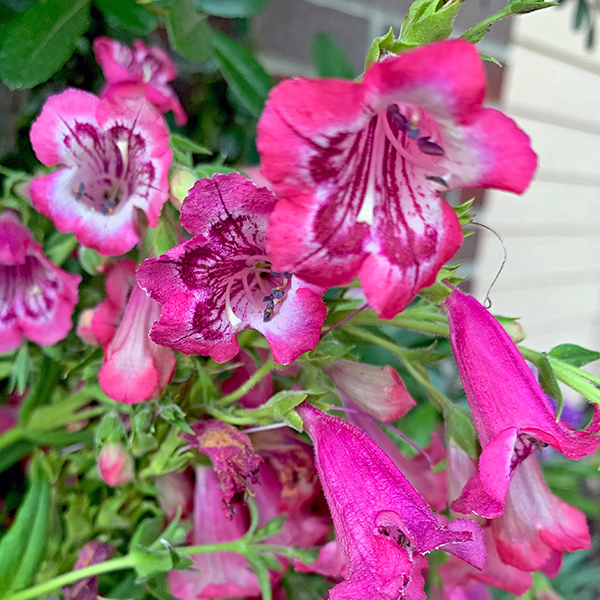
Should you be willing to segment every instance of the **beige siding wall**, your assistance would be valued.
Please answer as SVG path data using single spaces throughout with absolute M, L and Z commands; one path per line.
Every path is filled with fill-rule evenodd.
M 513 37 L 503 98 L 503 108 L 527 131 L 540 158 L 538 174 L 529 191 L 522 198 L 500 192 L 489 192 L 478 220 L 494 228 L 503 238 L 509 254 L 506 266 L 491 295 L 494 312 L 508 316 L 520 316 L 531 347 L 544 351 L 557 343 L 570 342 L 595 347 L 600 346 L 600 48 L 590 53 L 584 49 L 583 35 L 571 31 L 573 2 L 566 7 L 546 10 L 518 18 L 514 24 Z M 502 260 L 502 251 L 498 242 L 490 233 L 481 235 L 473 292 L 482 299 Z

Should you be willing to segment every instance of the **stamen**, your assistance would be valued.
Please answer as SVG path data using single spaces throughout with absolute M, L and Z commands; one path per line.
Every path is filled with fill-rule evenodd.
M 128 158 L 129 140 L 117 140 L 115 143 L 121 155 L 123 163 L 123 175 L 127 171 L 128 163 Z
M 425 178 L 429 181 L 431 181 L 439 184 L 442 186 L 447 190 L 451 189 L 450 188 L 444 177 L 438 176 L 430 175 Z
M 242 322 L 241 319 L 236 316 L 231 306 L 231 297 L 230 297 L 232 285 L 237 280 L 236 276 L 229 281 L 225 293 L 226 310 L 228 318 L 232 326 L 235 327 L 239 326 Z

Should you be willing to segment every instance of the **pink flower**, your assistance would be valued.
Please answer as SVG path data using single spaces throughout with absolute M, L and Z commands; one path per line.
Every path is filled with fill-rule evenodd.
M 460 557 L 479 569 L 484 567 L 486 558 L 482 532 L 478 525 L 468 519 L 459 519 L 446 526 L 441 525 L 425 502 L 408 482 L 387 455 L 367 436 L 357 428 L 343 420 L 323 413 L 309 405 L 303 403 L 297 409 L 314 444 L 318 472 L 332 515 L 338 541 L 348 569 L 348 578 L 330 591 L 330 600 L 361 600 L 365 598 L 381 600 L 425 600 L 423 570 L 427 565 L 425 554 L 435 549 L 440 549 Z
M 260 594 L 260 587 L 254 574 L 243 556 L 229 551 L 192 555 L 195 571 L 171 571 L 168 576 L 168 583 L 172 595 L 181 600 L 210 600 L 219 598 L 252 597 Z M 196 470 L 196 478 L 194 504 L 194 525 L 188 543 L 195 545 L 211 544 L 236 540 L 246 533 L 248 526 L 247 515 L 241 510 L 228 517 L 222 509 L 220 484 L 217 476 L 210 467 L 200 466 Z
M 584 431 L 575 431 L 566 422 L 558 421 L 546 396 L 513 342 L 491 313 L 472 297 L 456 290 L 444 301 L 449 319 L 451 345 L 482 447 L 479 463 L 479 474 L 468 482 L 461 497 L 451 505 L 454 511 L 465 513 L 473 512 L 488 519 L 502 515 L 511 477 L 521 462 L 535 450 L 545 445 L 550 445 L 571 459 L 578 459 L 594 452 L 600 444 L 600 436 L 590 435 L 600 431 L 600 413 L 596 406 L 592 423 Z
M 503 562 L 522 570 L 531 571 L 542 570 L 546 575 L 553 577 L 558 573 L 561 563 L 561 552 L 571 552 L 590 547 L 590 536 L 585 514 L 553 495 L 547 487 L 535 456 L 531 456 L 525 459 L 513 475 L 507 495 L 504 515 L 491 521 L 499 557 Z
M 390 366 L 382 367 L 341 359 L 333 362 L 326 370 L 327 375 L 332 379 L 342 397 L 349 399 L 354 406 L 378 420 L 387 422 L 399 419 L 407 413 L 416 403 L 406 388 L 398 373 Z
M 278 363 L 287 364 L 317 345 L 327 311 L 319 292 L 290 273 L 272 271 L 270 258 L 265 252 L 265 231 L 268 218 L 275 201 L 274 195 L 264 188 L 256 188 L 252 182 L 238 174 L 220 175 L 198 181 L 182 204 L 181 223 L 195 237 L 155 259 L 146 260 L 139 269 L 138 280 L 151 296 L 163 305 L 159 321 L 152 329 L 151 338 L 158 343 L 186 352 L 211 356 L 219 364 L 232 359 L 240 349 L 235 334 L 249 327 L 263 333 Z
M 119 487 L 132 481 L 135 475 L 133 457 L 121 443 L 109 443 L 104 444 L 98 456 L 97 465 L 100 476 L 105 483 L 111 487 Z
M 117 41 L 104 37 L 94 39 L 93 47 L 94 53 L 108 83 L 102 94 L 102 98 L 125 97 L 144 97 L 162 113 L 173 111 L 177 125 L 184 125 L 187 121 L 187 117 L 174 91 L 168 83 L 177 77 L 176 67 L 166 53 L 160 48 L 146 46 L 142 40 L 135 40 L 133 49 Z
M 160 305 L 146 295 L 137 284 L 135 277 L 135 262 L 127 260 L 122 260 L 117 262 L 109 272 L 106 279 L 107 299 L 97 307 L 91 321 L 91 331 L 104 349 L 104 362 L 99 374 L 99 382 L 102 389 L 108 396 L 119 402 L 134 404 L 159 396 L 172 378 L 176 367 L 175 356 L 170 349 L 155 344 L 149 337 L 150 326 L 160 315 Z
M 169 196 L 167 175 L 172 155 L 169 146 L 169 135 L 159 114 L 143 99 L 110 101 L 79 90 L 70 89 L 49 98 L 30 131 L 30 139 L 37 157 L 47 167 L 58 165 L 62 167 L 49 174 L 36 177 L 31 186 L 32 201 L 36 209 L 52 220 L 61 232 L 74 232 L 79 242 L 98 251 L 102 255 L 114 256 L 127 252 L 139 241 L 137 209 L 145 213 L 151 227 L 155 227 L 163 205 Z
M 293 79 L 282 83 L 272 91 L 258 127 L 257 140 L 263 174 L 270 180 L 276 193 L 283 198 L 272 213 L 266 244 L 276 269 L 292 271 L 308 282 L 326 287 L 349 284 L 358 274 L 368 302 L 383 318 L 391 318 L 405 308 L 421 288 L 432 285 L 441 266 L 456 253 L 463 239 L 457 216 L 439 193 L 451 189 L 483 186 L 523 193 L 531 179 L 537 162 L 526 135 L 508 118 L 496 110 L 482 108 L 486 85 L 483 64 L 474 46 L 462 40 L 450 40 L 427 46 L 373 64 L 359 81 Z
M 433 472 L 432 465 L 441 461 L 445 455 L 445 450 L 436 433 L 433 434 L 429 447 L 424 451 L 427 457 L 422 454 L 418 454 L 412 458 L 407 458 L 374 420 L 367 416 L 352 412 L 348 414 L 347 419 L 362 430 L 395 464 L 408 481 L 435 511 L 444 511 L 447 505 L 447 497 L 446 476 L 444 471 Z M 354 408 L 353 404 L 345 403 L 350 408 Z
M 78 286 L 81 280 L 81 276 L 68 273 L 52 264 L 44 255 L 41 246 L 37 244 L 30 231 L 22 225 L 14 213 L 6 211 L 0 214 L 0 314 L 0 353 L 10 352 L 22 344 L 24 337 L 40 345 L 52 345 L 65 338 L 73 325 L 71 318 L 78 299 Z

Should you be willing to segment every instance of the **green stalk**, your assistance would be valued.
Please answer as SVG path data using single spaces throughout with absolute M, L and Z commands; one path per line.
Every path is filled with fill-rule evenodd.
M 20 426 L 16 426 L 3 433 L 5 434 L 0 435 L 0 450 L 11 445 L 16 442 L 20 441 L 24 436 L 24 431 Z
M 214 406 L 226 406 L 236 401 L 247 393 L 277 366 L 272 357 L 269 357 L 268 361 L 262 366 L 243 384 L 232 393 L 214 402 Z

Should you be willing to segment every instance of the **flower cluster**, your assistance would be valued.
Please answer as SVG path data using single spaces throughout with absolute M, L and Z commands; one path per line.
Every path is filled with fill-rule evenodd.
M 257 126 L 258 183 L 216 162 L 205 167 L 214 175 L 202 178 L 192 155 L 199 146 L 170 132 L 164 113 L 173 112 L 177 126 L 188 119 L 170 83 L 178 73 L 166 52 L 136 39 L 133 48 L 101 36 L 92 45 L 106 81 L 100 96 L 71 88 L 47 99 L 29 134 L 34 151 L 43 166 L 24 194 L 39 214 L 39 244 L 12 209 L 0 213 L 0 353 L 14 352 L 26 340 L 47 347 L 67 338 L 75 312 L 78 338 L 57 348 L 19 352 L 0 406 L 0 431 L 17 462 L 22 447 L 56 445 L 59 452 L 39 452 L 30 470 L 43 473 L 48 488 L 37 512 L 52 513 L 49 474 L 57 481 L 56 503 L 64 512 L 66 550 L 46 570 L 61 569 L 69 552 L 85 572 L 82 581 L 60 578 L 66 599 L 87 600 L 106 588 L 95 576 L 110 570 L 110 554 L 128 552 L 114 564 L 133 568 L 154 596 L 184 600 L 257 597 L 270 586 L 272 597 L 286 600 L 291 568 L 306 582 L 316 573 L 327 583 L 329 600 L 415 600 L 436 599 L 489 598 L 487 585 L 519 595 L 558 573 L 563 553 L 591 546 L 585 514 L 550 492 L 537 458 L 547 445 L 573 461 L 592 455 L 600 444 L 600 411 L 596 405 L 589 425 L 580 431 L 563 421 L 516 346 L 494 316 L 474 298 L 440 279 L 440 270 L 462 245 L 461 213 L 448 204 L 446 191 L 480 187 L 524 193 L 538 164 L 527 135 L 506 115 L 483 106 L 487 83 L 477 47 L 461 38 L 424 45 L 398 55 L 384 52 L 357 81 L 297 78 L 273 87 Z M 471 413 L 454 404 L 436 385 L 453 355 Z M 28 360 L 50 367 L 46 391 L 45 373 L 30 381 L 20 373 Z M 449 343 L 427 337 L 394 336 L 392 328 L 405 326 L 417 332 L 449 337 Z M 132 575 L 108 596 L 134 596 Z M 45 422 L 51 410 L 65 427 L 59 434 Z M 371 346 L 391 352 L 397 362 L 390 362 Z M 80 511 L 91 524 L 79 533 Z M 598 390 L 583 376 L 591 398 Z M 29 224 L 30 205 L 20 215 Z

